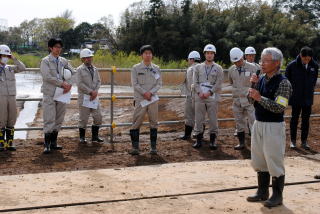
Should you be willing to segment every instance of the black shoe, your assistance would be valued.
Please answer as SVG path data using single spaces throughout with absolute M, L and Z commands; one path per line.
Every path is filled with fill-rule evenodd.
M 150 154 L 157 154 L 156 143 L 157 145 L 157 129 L 155 128 L 151 128 L 150 131 L 150 143 L 151 147 Z
M 212 150 L 216 150 L 218 147 L 216 143 L 216 134 L 210 134 L 210 141 L 209 148 Z
M 83 128 L 79 128 L 79 132 L 80 142 L 82 144 L 86 144 L 87 142 L 85 138 L 86 131 L 87 130 Z
M 51 151 L 51 133 L 45 133 L 44 142 L 44 149 L 43 153 L 46 154 L 50 153 Z
M 63 148 L 63 147 L 57 144 L 58 131 L 57 133 L 57 131 L 53 131 L 51 134 L 51 150 L 62 150 Z
M 239 140 L 239 144 L 233 148 L 236 150 L 241 150 L 245 148 L 245 132 L 239 132 L 238 131 L 237 136 Z
M 191 135 L 193 128 L 193 127 L 186 125 L 185 126 L 185 134 L 179 138 L 182 140 L 187 140 L 191 139 Z
M 197 137 L 196 142 L 191 146 L 194 148 L 198 148 L 202 147 L 202 145 L 203 133 L 201 133 L 197 135 Z
M 297 148 L 296 145 L 296 140 L 291 140 L 290 145 L 290 149 L 296 149 Z
M 1 129 L 0 130 L 0 151 L 4 151 L 5 136 L 5 129 L 3 128 Z
M 141 130 L 137 129 L 131 129 L 130 132 L 131 141 L 132 145 L 132 149 L 128 152 L 130 155 L 139 155 L 139 131 Z
M 92 142 L 96 142 L 100 143 L 105 141 L 101 139 L 100 139 L 98 134 L 99 132 L 99 128 L 101 127 L 93 125 L 92 128 Z
M 247 201 L 249 202 L 253 202 L 266 201 L 269 197 L 269 190 L 270 176 L 269 172 L 259 172 L 257 173 L 258 183 L 258 188 L 256 193 L 255 194 L 255 195 L 247 197 Z
M 302 141 L 301 147 L 306 150 L 310 150 L 310 148 L 307 142 L 308 141 Z
M 14 135 L 14 128 L 12 127 L 7 127 L 6 130 L 6 136 L 7 146 L 7 150 L 12 151 L 16 151 L 16 147 L 13 145 Z
M 284 186 L 285 176 L 281 176 L 279 177 L 273 177 L 272 180 L 272 187 L 273 193 L 271 197 L 266 202 L 265 200 L 264 206 L 267 207 L 275 207 L 281 205 L 282 205 L 283 201 L 283 192 Z
M 320 179 L 320 174 L 316 175 L 313 177 L 316 179 Z

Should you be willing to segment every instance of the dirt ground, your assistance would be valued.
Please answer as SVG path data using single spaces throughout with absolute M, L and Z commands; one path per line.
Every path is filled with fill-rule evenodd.
M 165 125 L 159 126 L 158 143 L 158 156 L 149 156 L 149 132 L 148 127 L 142 127 L 140 139 L 142 152 L 140 156 L 134 157 L 127 154 L 131 146 L 129 135 L 129 127 L 118 127 L 115 129 L 114 144 L 110 145 L 109 136 L 110 132 L 109 128 L 102 128 L 100 136 L 106 139 L 103 144 L 94 144 L 80 145 L 78 141 L 78 130 L 62 130 L 59 134 L 58 142 L 65 148 L 61 151 L 56 151 L 49 155 L 42 155 L 43 145 L 42 131 L 29 131 L 27 140 L 16 140 L 17 152 L 0 152 L 0 175 L 18 174 L 61 171 L 93 169 L 148 165 L 177 162 L 185 162 L 207 160 L 219 160 L 250 159 L 250 140 L 249 135 L 246 140 L 247 149 L 240 151 L 236 151 L 232 148 L 238 143 L 236 138 L 233 135 L 235 125 L 233 121 L 228 122 L 219 122 L 219 135 L 218 139 L 219 149 L 216 151 L 209 150 L 207 142 L 202 149 L 197 150 L 192 148 L 194 140 L 186 141 L 179 140 L 178 137 L 183 134 L 184 124 L 172 125 Z M 159 103 L 159 121 L 164 121 L 183 120 L 184 99 L 177 98 L 175 99 L 162 99 Z M 320 152 L 320 145 L 319 141 L 320 133 L 320 118 L 311 118 L 309 141 L 311 148 L 310 152 L 301 149 L 293 150 L 289 150 L 289 124 L 287 119 L 287 156 L 297 156 L 309 154 L 315 154 Z M 115 103 L 115 114 L 115 123 L 130 122 L 133 110 L 133 100 L 117 100 Z M 77 125 L 79 116 L 78 111 L 78 105 L 76 101 L 72 101 L 68 106 L 66 115 L 64 125 Z M 219 105 L 218 118 L 232 118 L 232 100 L 229 98 L 223 98 Z M 110 113 L 109 101 L 103 99 L 101 103 L 104 124 L 110 123 L 109 117 Z M 30 126 L 39 127 L 43 126 L 42 115 L 42 107 L 40 106 L 34 121 Z M 320 114 L 320 97 L 316 95 L 312 114 Z M 90 129 L 87 129 L 87 137 L 89 141 L 91 136 Z M 285 113 L 290 116 L 290 107 Z M 207 141 L 209 137 L 206 132 L 205 138 Z M 129 95 L 127 94 L 117 94 L 120 95 Z

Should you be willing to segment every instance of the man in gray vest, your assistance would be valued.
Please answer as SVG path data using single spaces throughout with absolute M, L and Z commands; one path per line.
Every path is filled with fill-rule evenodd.
M 98 91 L 100 87 L 101 83 L 100 76 L 97 68 L 92 65 L 93 55 L 92 51 L 89 49 L 83 49 L 80 53 L 80 57 L 83 63 L 77 69 L 77 75 L 78 97 L 78 101 L 80 113 L 79 114 L 80 119 L 79 121 L 79 125 L 80 143 L 86 143 L 85 136 L 86 129 L 88 120 L 91 113 L 93 117 L 92 134 L 92 142 L 103 142 L 103 140 L 99 138 L 99 127 L 102 123 L 102 116 L 100 108 L 100 104 L 98 98 Z
M 204 123 L 206 114 L 208 114 L 209 122 L 210 144 L 210 149 L 217 150 L 216 137 L 218 133 L 218 121 L 217 119 L 218 103 L 222 86 L 223 78 L 223 70 L 221 66 L 214 62 L 214 58 L 216 54 L 216 49 L 214 45 L 208 43 L 204 49 L 205 62 L 202 63 L 195 66 L 194 75 L 193 79 L 195 91 L 195 134 L 197 135 L 197 139 L 193 146 L 195 148 L 200 148 L 202 144 L 204 128 L 203 123 Z
M 131 78 L 132 86 L 134 90 L 134 105 L 133 122 L 132 126 L 130 130 L 130 134 L 132 143 L 132 149 L 128 154 L 135 155 L 139 155 L 139 131 L 144 119 L 145 115 L 148 114 L 150 125 L 150 133 L 151 149 L 150 154 L 156 154 L 157 152 L 156 148 L 157 138 L 158 116 L 158 99 L 157 91 L 161 88 L 162 84 L 162 79 L 159 66 L 152 63 L 152 60 L 154 51 L 151 45 L 145 45 L 140 48 L 140 54 L 142 58 L 142 62 L 133 66 L 131 73 Z
M 1 102 L 0 107 L 0 151 L 6 149 L 10 151 L 15 151 L 16 149 L 13 143 L 14 137 L 14 128 L 16 121 L 17 116 L 16 99 L 16 86 L 15 73 L 21 72 L 25 70 L 26 68 L 24 64 L 11 54 L 10 48 L 6 45 L 0 45 L 0 98 Z M 14 65 L 8 65 L 9 59 L 13 60 Z
M 74 69 L 64 57 L 60 57 L 63 45 L 62 40 L 53 38 L 48 41 L 48 46 L 50 54 L 42 59 L 40 67 L 40 71 L 42 76 L 43 82 L 41 89 L 41 91 L 43 94 L 43 111 L 44 129 L 43 127 L 45 138 L 44 147 L 44 153 L 46 154 L 51 152 L 51 150 L 60 150 L 63 148 L 57 144 L 57 137 L 64 119 L 65 114 L 66 110 L 66 103 L 61 102 L 54 99 L 55 92 L 58 88 L 62 88 L 64 94 L 69 92 L 72 86 L 71 81 L 71 75 L 74 74 Z
M 284 115 L 285 110 L 292 92 L 292 88 L 289 80 L 280 73 L 280 70 L 283 59 L 282 52 L 276 48 L 267 48 L 262 51 L 261 58 L 262 72 L 266 74 L 258 79 L 257 75 L 252 75 L 251 82 L 255 84 L 255 88 L 249 88 L 249 95 L 250 102 L 254 103 L 256 119 L 252 127 L 251 146 L 251 163 L 258 176 L 258 189 L 256 194 L 247 198 L 249 202 L 265 201 L 263 206 L 270 207 L 280 206 L 283 202 L 283 192 L 285 181 L 285 170 L 284 161 L 286 141 L 286 137 Z M 272 186 L 273 194 L 269 199 L 269 192 L 270 174 L 272 177 Z

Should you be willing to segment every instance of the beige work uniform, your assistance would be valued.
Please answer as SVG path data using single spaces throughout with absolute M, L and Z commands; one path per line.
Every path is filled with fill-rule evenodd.
M 132 86 L 134 90 L 134 99 L 135 107 L 133 115 L 133 123 L 131 129 L 139 129 L 144 119 L 145 114 L 148 114 L 150 124 L 150 128 L 157 128 L 158 124 L 158 101 L 152 103 L 144 107 L 141 106 L 140 102 L 144 100 L 143 94 L 147 92 L 151 92 L 153 96 L 157 95 L 158 90 L 162 87 L 162 79 L 160 70 L 158 65 L 153 64 L 146 66 L 142 61 L 141 63 L 134 65 L 131 72 L 131 78 Z
M 56 58 L 50 54 L 42 59 L 40 66 L 40 71 L 42 76 L 43 82 L 41 89 L 41 91 L 43 94 L 43 107 L 44 133 L 51 133 L 54 131 L 59 131 L 63 122 L 66 109 L 66 104 L 61 102 L 55 101 L 53 98 L 57 87 L 61 87 L 64 81 L 65 81 L 71 84 L 71 80 L 66 81 L 63 77 L 63 69 L 65 68 L 70 70 L 74 75 L 74 70 L 72 66 L 68 62 L 65 58 L 61 57 Z
M 232 92 L 233 100 L 233 111 L 235 119 L 237 132 L 244 132 L 247 127 L 247 119 L 250 130 L 252 126 L 255 119 L 254 108 L 253 104 L 249 103 L 247 97 L 248 91 L 251 85 L 250 81 L 251 75 L 257 72 L 257 67 L 251 63 L 245 62 L 243 66 L 239 68 L 234 65 L 229 68 L 229 72 L 228 74 L 230 82 L 233 88 Z
M 195 66 L 193 80 L 195 91 L 195 134 L 197 135 L 203 132 L 203 124 L 205 120 L 206 113 L 208 114 L 209 120 L 209 130 L 210 134 L 218 134 L 218 123 L 217 118 L 218 104 L 224 76 L 222 67 L 214 62 L 210 67 L 206 66 L 204 62 Z M 206 99 L 199 98 L 199 93 L 206 92 L 203 90 L 208 90 L 214 94 Z
M 15 126 L 17 116 L 16 99 L 16 84 L 15 73 L 21 72 L 25 70 L 26 68 L 24 64 L 20 61 L 16 59 L 13 60 L 14 64 L 15 65 L 5 65 L 4 68 L 1 64 L 0 67 L 0 98 L 1 102 L 0 107 L 0 128 L 11 127 L 11 128 Z
M 98 126 L 102 124 L 102 116 L 99 102 L 97 109 L 88 108 L 83 106 L 83 99 L 84 95 L 88 95 L 89 96 L 92 91 L 94 91 L 98 92 L 99 89 L 101 84 L 101 81 L 99 73 L 96 67 L 92 66 L 91 71 L 89 69 L 84 63 L 77 68 L 77 75 L 78 97 L 78 101 L 80 113 L 79 114 L 80 119 L 79 122 L 79 128 L 86 128 L 90 114 L 92 114 L 93 120 L 93 124 Z
M 184 84 L 186 98 L 185 103 L 184 115 L 185 117 L 185 125 L 192 127 L 194 127 L 195 121 L 195 99 L 194 94 L 193 79 L 194 67 L 199 63 L 195 63 L 188 68 L 186 72 Z

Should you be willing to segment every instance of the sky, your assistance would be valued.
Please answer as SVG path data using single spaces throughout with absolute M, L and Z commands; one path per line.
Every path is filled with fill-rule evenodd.
M 49 1 L 43 0 L 1 0 L 1 6 L 0 19 L 7 19 L 9 27 L 15 26 L 19 26 L 19 24 L 25 20 L 31 20 L 34 18 L 50 18 L 55 17 L 59 15 L 67 9 L 71 10 L 77 25 L 78 24 L 85 21 L 91 24 L 96 23 L 101 17 L 111 15 L 113 16 L 116 26 L 120 21 L 120 16 L 130 4 L 139 1 L 137 0 L 68 0 L 53 0 Z

